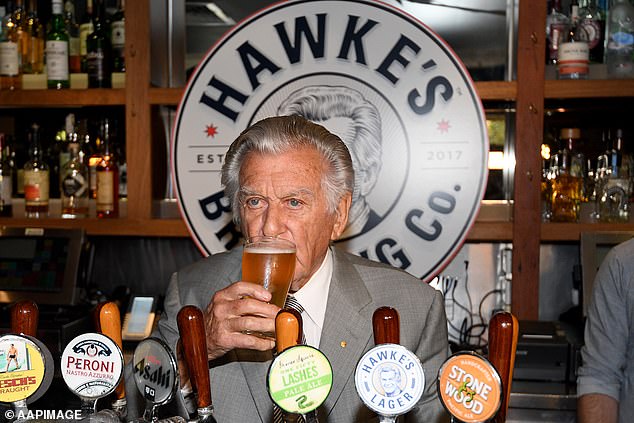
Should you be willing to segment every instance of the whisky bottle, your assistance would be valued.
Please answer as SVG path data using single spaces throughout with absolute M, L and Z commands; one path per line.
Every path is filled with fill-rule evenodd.
M 105 8 L 103 0 L 94 2 L 97 6 L 97 12 L 93 20 L 94 27 L 94 31 L 88 35 L 86 42 L 87 46 L 87 56 L 86 60 L 87 64 L 88 84 L 90 88 L 111 88 L 111 75 L 112 71 L 111 48 L 109 39 L 106 28 L 105 13 Z
M 46 48 L 47 76 L 47 85 L 49 89 L 70 88 L 69 65 L 69 38 L 64 20 L 62 0 L 52 0 L 52 15 L 50 25 L 50 29 L 47 35 Z
M 597 6 L 597 0 L 582 0 L 580 4 L 579 13 L 580 25 L 587 35 L 589 47 L 589 58 L 591 63 L 603 63 L 604 55 L 605 25 L 605 13 Z
M 44 27 L 39 19 L 37 5 L 37 0 L 29 0 L 29 7 L 25 18 L 23 21 L 23 42 L 22 61 L 23 73 L 30 74 L 40 74 L 44 72 L 44 52 L 45 42 Z
M 596 207 L 599 221 L 612 223 L 617 222 L 627 222 L 629 219 L 630 198 L 632 193 L 632 181 L 630 176 L 631 158 L 629 155 L 624 153 L 624 139 L 622 129 L 617 129 L 614 137 L 612 148 L 607 151 L 608 163 L 608 172 L 598 185 L 598 192 L 596 200 Z
M 116 12 L 110 17 L 110 36 L 112 51 L 112 55 L 113 65 L 112 70 L 115 72 L 125 72 L 125 0 L 118 0 L 118 6 Z
M 43 152 L 40 140 L 39 125 L 33 124 L 29 133 L 30 143 L 30 159 L 24 164 L 24 186 L 25 208 L 25 216 L 28 218 L 40 218 L 48 216 L 49 202 L 49 166 L 43 159 Z
M 0 133 L 0 216 L 5 217 L 12 217 L 12 192 L 13 188 L 12 179 L 12 169 L 10 163 L 9 151 L 7 147 L 6 138 L 4 133 Z
M 553 160 L 555 176 L 552 182 L 552 187 L 551 196 L 552 201 L 551 212 L 551 221 L 558 222 L 577 222 L 579 218 L 581 203 L 584 198 L 584 189 L 583 184 L 586 164 L 584 156 L 577 148 L 577 144 L 580 139 L 580 130 L 577 128 L 562 128 L 560 139 L 562 143 L 562 147 Z
M 64 165 L 61 171 L 60 182 L 60 190 L 62 206 L 62 218 L 82 218 L 88 216 L 88 196 L 89 192 L 88 171 L 80 156 L 80 145 L 77 133 L 74 132 L 67 135 L 70 141 L 68 145 L 69 159 Z
M 587 79 L 589 71 L 589 51 L 588 36 L 584 29 L 579 25 L 578 4 L 573 0 L 571 7 L 570 18 L 571 22 L 562 41 L 558 46 L 557 67 L 557 79 Z
M 546 19 L 546 34 L 547 38 L 546 61 L 547 64 L 557 64 L 558 50 L 559 45 L 567 31 L 569 24 L 569 19 L 562 11 L 561 0 L 553 0 L 549 13 Z
M 21 89 L 20 66 L 20 60 L 21 62 L 17 25 L 13 18 L 13 10 L 10 8 L 5 10 L 6 15 L 0 17 L 0 22 L 1 26 L 0 31 L 0 90 Z
M 64 3 L 64 15 L 66 28 L 69 38 L 69 71 L 72 73 L 81 73 L 81 68 L 80 42 L 79 33 L 79 26 L 76 21 L 75 10 L 75 6 L 73 0 L 66 0 Z
M 110 123 L 107 118 L 102 121 L 102 136 L 103 140 L 101 161 L 97 164 L 96 210 L 98 218 L 117 218 L 119 214 L 119 172 L 114 152 L 110 143 Z
M 11 14 L 11 19 L 14 24 L 17 35 L 17 39 L 19 51 L 19 63 L 20 73 L 23 73 L 23 58 L 26 54 L 27 50 L 27 44 L 26 36 L 24 30 L 24 22 L 26 19 L 26 12 L 24 8 L 23 0 L 15 0 L 13 6 L 13 10 Z
M 79 42 L 81 66 L 81 72 L 87 72 L 87 47 L 86 43 L 88 35 L 94 31 L 93 21 L 93 5 L 92 0 L 86 0 L 86 7 L 84 15 L 82 20 L 79 26 Z

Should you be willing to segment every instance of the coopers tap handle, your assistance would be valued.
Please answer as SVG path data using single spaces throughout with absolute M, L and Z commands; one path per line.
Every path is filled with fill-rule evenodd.
M 301 344 L 302 334 L 302 319 L 300 313 L 294 309 L 286 308 L 280 310 L 276 316 L 275 321 L 276 345 L 276 351 L 279 353 L 292 346 Z
M 103 302 L 98 305 L 96 311 L 96 320 L 98 323 L 97 328 L 99 331 L 113 340 L 122 351 L 122 329 L 120 312 L 118 306 L 113 302 Z M 117 400 L 122 400 L 125 396 L 125 385 L 123 381 L 121 381 L 115 391 Z
M 212 403 L 211 398 L 210 383 L 207 354 L 206 337 L 203 314 L 200 309 L 191 305 L 182 307 L 177 316 L 177 323 L 179 330 L 186 363 L 190 374 L 190 377 L 193 387 L 197 392 L 197 405 L 199 409 L 211 407 Z
M 386 306 L 376 308 L 372 319 L 375 345 L 390 343 L 395 344 L 400 344 L 400 326 L 399 315 L 396 309 Z
M 519 325 L 516 317 L 512 314 L 508 312 L 499 312 L 492 317 L 489 326 L 489 359 L 500 375 L 503 391 L 502 401 L 499 410 L 492 420 L 494 423 L 500 423 L 505 422 L 510 395 L 510 388 L 512 380 L 518 336 Z
M 34 337 L 36 337 L 39 315 L 39 310 L 37 304 L 31 300 L 21 300 L 13 305 L 11 309 L 11 332 L 17 334 L 22 334 Z

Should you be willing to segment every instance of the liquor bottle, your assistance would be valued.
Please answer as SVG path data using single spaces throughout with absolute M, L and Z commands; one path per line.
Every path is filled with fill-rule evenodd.
M 632 56 L 634 52 L 634 6 L 627 0 L 613 0 L 608 13 L 605 59 L 608 75 L 612 78 L 630 78 L 634 77 L 634 60 Z
M 107 118 L 102 121 L 102 136 L 103 140 L 102 149 L 102 157 L 97 166 L 97 187 L 96 210 L 98 218 L 117 218 L 119 214 L 119 172 L 116 160 L 110 141 L 110 123 Z
M 86 7 L 84 15 L 79 27 L 80 52 L 81 64 L 81 72 L 87 72 L 87 47 L 86 43 L 88 35 L 94 31 L 93 20 L 93 5 L 92 0 L 86 0 Z
M 63 7 L 62 0 L 52 0 L 52 15 L 50 25 L 50 29 L 47 35 L 46 48 L 47 76 L 47 84 L 49 89 L 70 88 L 69 65 L 69 38 L 63 16 Z
M 569 19 L 562 11 L 561 0 L 552 0 L 552 5 L 546 21 L 547 49 L 547 64 L 557 64 L 558 50 L 559 45 L 562 41 L 564 36 L 567 32 L 569 24 Z
M 85 137 L 85 141 L 84 145 L 87 145 L 91 147 L 84 149 L 90 154 L 87 161 L 89 170 L 89 196 L 92 200 L 97 198 L 97 167 L 102 159 L 103 139 L 102 130 L 100 130 L 97 136 L 92 137 L 92 144 L 90 135 L 86 132 Z
M 21 89 L 20 66 L 21 59 L 20 52 L 17 25 L 13 19 L 11 4 L 9 2 L 9 8 L 4 10 L 6 14 L 0 17 L 0 86 L 0 90 Z
M 558 79 L 587 79 L 589 70 L 589 45 L 587 41 L 588 37 L 585 31 L 579 24 L 579 20 L 578 13 L 579 9 L 576 0 L 573 0 L 571 5 L 570 24 L 562 42 L 558 45 L 557 75 Z
M 23 0 L 15 0 L 12 11 L 11 15 L 11 19 L 15 27 L 17 35 L 17 39 L 19 51 L 19 63 L 20 73 L 23 73 L 23 58 L 26 54 L 27 48 L 27 44 L 26 37 L 24 31 L 24 22 L 26 18 L 26 12 L 24 8 Z
M 37 0 L 29 0 L 29 6 L 23 24 L 23 39 L 22 62 L 22 71 L 26 74 L 40 74 L 44 72 L 44 54 L 45 40 L 44 27 L 39 19 L 37 5 Z
M 69 159 L 64 165 L 61 171 L 60 184 L 60 188 L 62 207 L 62 218 L 82 218 L 88 216 L 88 198 L 89 190 L 88 171 L 80 156 L 80 145 L 78 135 L 75 131 L 68 135 L 70 142 L 68 146 Z
M 49 166 L 43 159 L 43 152 L 40 140 L 40 130 L 39 125 L 33 124 L 29 133 L 30 143 L 30 159 L 24 164 L 24 186 L 25 208 L 25 216 L 29 218 L 39 218 L 48 216 L 49 202 Z
M 106 27 L 104 2 L 98 0 L 94 3 L 97 5 L 97 12 L 93 20 L 94 30 L 87 38 L 87 62 L 88 84 L 90 88 L 111 88 L 111 75 L 112 71 L 111 48 L 109 38 Z
M 598 7 L 596 0 L 582 0 L 580 6 L 579 11 L 580 27 L 586 32 L 589 50 L 589 59 L 591 63 L 603 63 L 604 56 L 605 22 L 605 15 L 602 10 Z
M 622 129 L 617 129 L 614 137 L 612 148 L 608 150 L 607 155 L 609 163 L 609 171 L 599 184 L 596 206 L 599 220 L 603 222 L 627 222 L 629 219 L 629 204 L 632 191 L 632 183 L 630 175 L 631 159 L 624 151 L 624 139 Z
M 113 64 L 112 68 L 114 72 L 125 72 L 125 0 L 118 0 L 118 6 L 116 11 L 110 18 L 110 36 L 112 51 Z
M 11 167 L 8 147 L 6 141 L 5 133 L 0 133 L 0 216 L 5 217 L 12 217 L 12 190 L 13 192 L 12 176 L 13 172 Z
M 584 197 L 583 188 L 583 181 L 585 174 L 585 159 L 583 155 L 577 148 L 577 144 L 580 138 L 580 130 L 577 128 L 562 128 L 560 138 L 562 143 L 562 147 L 555 158 L 554 162 L 555 168 L 555 176 L 552 182 L 552 192 L 551 221 L 558 222 L 577 222 L 579 219 L 580 207 Z
M 64 3 L 64 13 L 66 28 L 69 38 L 69 69 L 71 73 L 81 73 L 81 68 L 80 42 L 79 33 L 79 26 L 76 21 L 75 12 L 75 6 L 73 0 L 66 0 Z

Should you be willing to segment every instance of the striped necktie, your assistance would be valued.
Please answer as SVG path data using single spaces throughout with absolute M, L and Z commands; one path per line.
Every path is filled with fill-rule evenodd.
M 290 422 L 304 423 L 304 419 L 302 415 L 289 413 L 285 413 L 275 404 L 273 404 L 273 423 L 292 423 Z M 292 309 L 296 311 L 301 315 L 304 309 L 294 296 L 288 294 L 285 304 L 284 308 Z M 302 344 L 306 343 L 304 334 L 302 329 Z

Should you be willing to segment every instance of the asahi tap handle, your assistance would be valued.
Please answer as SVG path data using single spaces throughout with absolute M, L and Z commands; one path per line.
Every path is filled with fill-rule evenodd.
M 17 334 L 22 334 L 34 337 L 36 337 L 39 315 L 39 310 L 37 304 L 30 300 L 21 300 L 13 305 L 11 309 L 11 332 Z
M 292 346 L 301 344 L 302 334 L 302 319 L 300 313 L 293 309 L 285 308 L 280 310 L 276 316 L 275 321 L 276 345 L 276 351 L 279 353 Z
M 117 305 L 113 302 L 105 302 L 99 304 L 96 309 L 98 326 L 97 329 L 102 333 L 112 339 L 123 352 L 122 341 L 122 331 L 120 311 Z M 117 387 L 115 391 L 116 399 L 120 400 L 124 399 L 126 395 L 125 390 L 125 382 L 122 380 Z
M 518 337 L 519 324 L 516 317 L 508 312 L 499 312 L 492 317 L 489 324 L 489 359 L 500 375 L 503 392 L 502 401 L 499 410 L 492 420 L 494 422 L 498 422 L 503 423 L 506 419 L 506 414 L 509 402 L 511 385 Z
M 384 306 L 375 310 L 372 320 L 373 324 L 374 339 L 375 345 L 390 343 L 395 344 L 400 344 L 400 328 L 399 315 L 396 309 Z
M 182 307 L 177 316 L 177 323 L 179 330 L 186 363 L 190 373 L 190 377 L 193 387 L 198 393 L 197 405 L 199 409 L 208 408 L 212 403 L 211 398 L 209 373 L 206 342 L 206 337 L 203 313 L 200 309 L 191 305 Z

